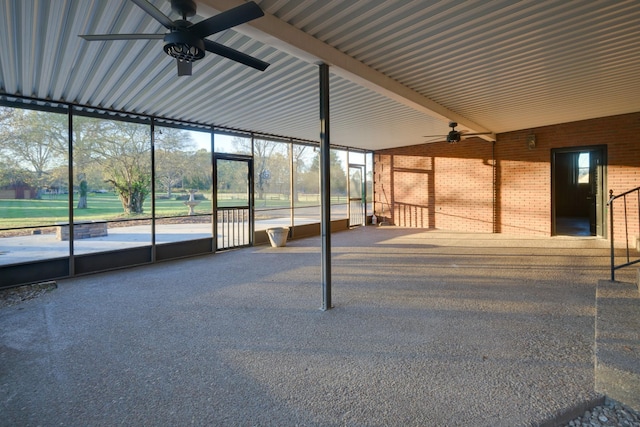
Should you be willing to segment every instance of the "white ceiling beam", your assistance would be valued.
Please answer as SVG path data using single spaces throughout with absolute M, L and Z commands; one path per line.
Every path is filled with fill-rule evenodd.
M 427 115 L 447 121 L 455 121 L 462 127 L 474 133 L 491 131 L 426 97 L 355 59 L 348 55 L 270 14 L 265 12 L 265 16 L 233 29 L 237 31 L 307 62 L 316 64 L 325 63 L 331 66 L 331 72 Z M 199 0 L 198 14 L 204 17 L 212 16 L 222 11 L 228 10 L 245 2 L 241 0 Z M 495 141 L 495 134 L 480 136 L 487 140 Z

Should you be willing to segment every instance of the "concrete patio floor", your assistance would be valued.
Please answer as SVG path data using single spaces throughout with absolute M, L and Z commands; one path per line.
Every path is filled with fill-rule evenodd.
M 58 240 L 54 231 L 46 233 L 20 236 L 0 237 L 0 266 L 28 262 L 57 257 L 68 257 L 70 252 L 69 241 Z M 147 246 L 151 245 L 151 225 L 140 225 L 117 227 L 111 225 L 106 236 L 74 240 L 74 251 L 76 255 L 99 252 L 118 250 L 134 247 Z M 213 232 L 211 223 L 191 223 L 187 224 L 158 224 L 156 231 L 156 244 L 162 244 L 211 237 Z M 265 230 L 271 227 L 285 227 L 291 225 L 291 220 L 286 218 L 275 218 L 264 220 L 255 221 L 255 230 Z M 295 220 L 296 225 L 300 225 L 316 223 L 317 219 L 297 216 Z M 218 244 L 222 246 L 223 226 L 218 224 L 217 231 Z
M 295 240 L 280 249 L 262 246 L 59 281 L 57 289 L 31 301 L 0 309 L 0 425 L 152 425 L 467 426 L 518 426 L 545 425 L 560 416 L 602 398 L 594 389 L 594 345 L 597 283 L 609 277 L 608 241 L 590 238 L 540 238 L 417 230 L 391 227 L 365 227 L 332 235 L 334 309 L 321 312 L 320 237 Z M 617 280 L 634 282 L 634 270 L 620 270 Z

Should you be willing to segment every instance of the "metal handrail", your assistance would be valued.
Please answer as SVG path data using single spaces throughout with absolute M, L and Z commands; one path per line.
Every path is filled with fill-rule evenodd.
M 637 187 L 615 196 L 614 197 L 612 189 L 609 193 L 610 197 L 607 205 L 609 208 L 610 222 L 610 249 L 611 271 L 611 281 L 615 281 L 615 270 L 635 264 L 640 262 L 640 258 L 631 261 L 629 241 L 629 224 L 627 204 L 627 197 L 635 193 L 637 197 L 637 202 L 638 210 L 637 214 L 638 220 L 638 229 L 640 233 L 640 187 Z M 622 198 L 624 210 L 625 243 L 626 245 L 626 262 L 618 265 L 615 264 L 614 233 L 614 208 L 613 201 Z

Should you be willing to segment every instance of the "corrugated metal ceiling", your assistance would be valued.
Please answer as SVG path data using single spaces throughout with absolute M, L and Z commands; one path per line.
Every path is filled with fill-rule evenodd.
M 640 1 L 493 0 L 463 1 L 349 0 L 307 1 L 257 0 L 265 12 L 348 55 L 407 88 L 496 133 L 591 118 L 640 111 Z M 165 33 L 164 28 L 129 0 L 2 0 L 0 15 L 0 92 L 88 105 L 312 140 L 318 140 L 318 66 L 284 51 L 248 27 L 225 31 L 209 38 L 273 64 L 263 73 L 210 54 L 193 66 L 193 76 L 177 78 L 174 61 L 162 52 L 162 41 L 86 42 L 78 34 L 119 33 Z M 424 134 L 443 134 L 448 130 L 446 120 L 385 96 L 335 73 L 331 78 L 332 112 L 332 143 L 370 149 L 422 143 Z M 150 1 L 172 19 L 177 18 L 166 0 Z M 219 1 L 202 0 L 201 14 Z

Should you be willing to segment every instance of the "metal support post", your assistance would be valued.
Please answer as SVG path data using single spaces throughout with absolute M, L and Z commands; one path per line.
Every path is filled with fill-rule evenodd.
M 319 68 L 320 90 L 320 181 L 321 203 L 321 226 L 322 256 L 321 271 L 322 269 L 322 304 L 321 309 L 325 311 L 332 308 L 331 295 L 331 242 L 330 215 L 331 211 L 330 186 L 330 125 L 329 90 L 329 66 L 326 64 L 320 64 Z

